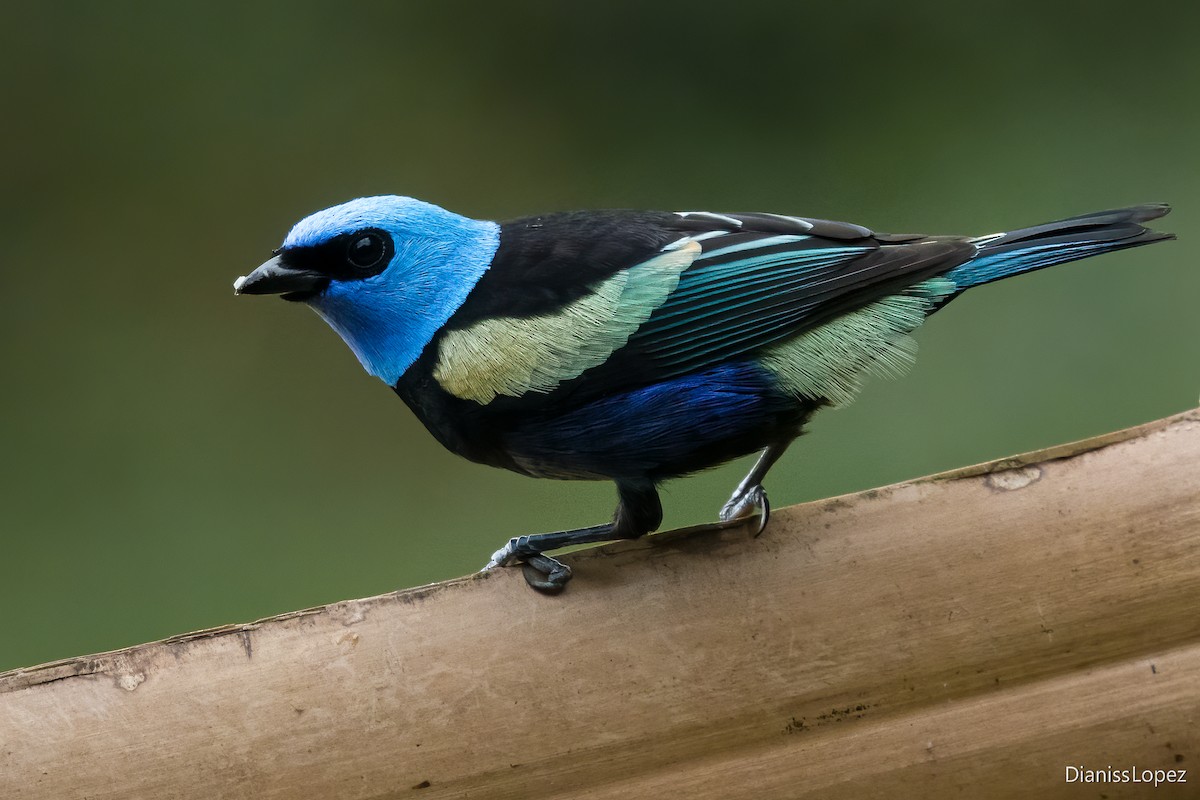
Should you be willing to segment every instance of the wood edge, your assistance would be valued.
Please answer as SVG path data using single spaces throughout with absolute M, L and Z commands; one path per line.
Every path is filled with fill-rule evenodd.
M 336 618 L 392 603 L 412 603 L 440 593 L 477 585 L 491 577 L 490 572 L 469 575 L 359 599 L 351 599 L 270 616 L 246 623 L 235 623 L 178 634 L 158 640 L 94 654 L 72 657 L 0 673 L 0 695 L 58 681 L 107 673 L 118 662 L 155 650 L 228 636 L 241 636 L 267 625 L 284 624 L 302 618 L 324 615 Z M 894 490 L 915 485 L 965 480 L 1046 462 L 1068 459 L 1164 431 L 1179 425 L 1200 422 L 1200 408 L 1194 408 L 1171 416 L 1117 431 L 876 488 L 776 509 L 773 514 L 786 515 L 827 505 L 841 505 L 884 498 Z M 636 551 L 649 551 L 682 539 L 710 534 L 716 531 L 749 528 L 755 518 L 733 522 L 699 525 L 652 534 L 637 540 L 614 542 L 572 553 L 564 559 L 572 562 Z
M 1136 426 L 1038 450 L 959 468 L 897 484 L 897 486 L 917 483 L 950 481 L 986 475 L 1035 464 L 1071 458 L 1134 439 L 1142 438 L 1181 424 L 1200 422 L 1200 408 L 1196 408 Z

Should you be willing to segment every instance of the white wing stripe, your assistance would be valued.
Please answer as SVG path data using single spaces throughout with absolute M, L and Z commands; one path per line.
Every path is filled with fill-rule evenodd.
M 732 232 L 724 230 L 716 230 L 703 233 L 698 235 L 682 237 L 662 247 L 661 250 L 665 252 L 680 249 L 693 242 L 698 242 L 717 237 L 729 235 Z
M 702 241 L 713 238 L 730 235 L 733 232 L 724 230 L 716 230 L 689 237 L 693 241 Z
M 806 219 L 792 216 L 777 214 L 767 214 L 767 216 L 773 217 L 791 222 L 802 227 L 807 230 L 811 230 L 814 226 L 812 222 Z
M 782 244 L 799 242 L 811 238 L 806 235 L 777 235 L 728 246 L 704 253 L 702 257 L 697 260 L 701 261 L 736 252 L 760 249 Z
M 711 212 L 701 211 L 687 211 L 685 212 L 675 212 L 677 215 L 685 218 L 691 216 L 711 219 L 733 225 L 738 228 L 742 228 L 743 222 L 733 217 Z

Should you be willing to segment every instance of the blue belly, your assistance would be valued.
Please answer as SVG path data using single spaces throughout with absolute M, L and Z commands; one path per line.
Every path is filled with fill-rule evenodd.
M 537 477 L 577 479 L 663 479 L 692 472 L 761 448 L 781 438 L 791 438 L 812 409 L 780 391 L 770 373 L 752 362 L 739 362 L 608 397 L 559 414 L 524 420 L 504 437 L 506 450 L 523 470 Z

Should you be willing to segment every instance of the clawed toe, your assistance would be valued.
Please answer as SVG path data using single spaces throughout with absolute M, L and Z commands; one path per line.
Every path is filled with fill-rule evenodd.
M 541 552 L 539 546 L 543 543 L 547 546 L 557 546 L 575 543 L 570 540 L 572 534 L 577 534 L 574 538 L 581 541 L 592 537 L 588 533 L 595 533 L 595 529 L 586 529 L 579 531 L 516 537 L 511 539 L 501 548 L 494 553 L 483 571 L 520 563 L 527 583 L 532 587 L 546 594 L 557 594 L 563 590 L 572 577 L 572 571 L 569 566 Z M 561 542 L 556 539 L 567 536 L 567 541 Z
M 751 516 L 756 510 L 759 514 L 759 523 L 755 533 L 756 537 L 762 533 L 768 523 L 770 514 L 770 504 L 765 489 L 760 485 L 754 485 L 738 492 L 723 506 L 719 514 L 721 521 L 727 522 Z
M 573 575 L 570 567 L 551 557 L 536 551 L 530 544 L 527 537 L 518 537 L 512 539 L 503 547 L 495 552 L 481 572 L 521 562 L 524 579 L 532 587 L 546 594 L 556 594 L 562 591 Z
M 544 554 L 540 554 L 526 559 L 522 566 L 523 576 L 528 585 L 541 592 L 548 594 L 556 594 L 562 591 L 572 576 L 572 571 L 570 567 L 555 559 Z
M 759 486 L 756 493 L 756 504 L 759 509 L 759 523 L 755 533 L 756 539 L 764 531 L 769 521 L 770 515 L 770 504 L 768 496 L 763 488 Z
M 511 538 L 504 546 L 493 553 L 489 561 L 480 572 L 485 572 L 494 568 L 506 566 L 520 559 L 518 551 L 520 544 L 519 538 Z
M 633 484 L 617 483 L 620 500 L 613 522 L 579 529 L 528 535 L 513 538 L 493 554 L 484 571 L 521 562 L 525 580 L 532 588 L 547 594 L 558 594 L 572 578 L 572 571 L 570 567 L 544 553 L 562 548 L 608 541 L 637 538 L 656 528 L 661 521 L 661 507 L 653 484 Z

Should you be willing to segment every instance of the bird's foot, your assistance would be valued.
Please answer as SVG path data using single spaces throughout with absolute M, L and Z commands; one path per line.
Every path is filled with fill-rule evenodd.
M 483 571 L 522 562 L 524 578 L 531 587 L 547 594 L 556 594 L 562 591 L 572 576 L 571 568 L 559 561 L 542 553 L 530 540 L 531 536 L 523 536 L 510 539 L 508 543 L 494 553 Z
M 768 523 L 770 514 L 770 504 L 765 490 L 760 483 L 747 487 L 739 487 L 730 499 L 720 510 L 719 517 L 722 522 L 728 522 L 750 516 L 757 510 L 759 513 L 759 524 L 755 533 L 756 537 L 762 533 Z

